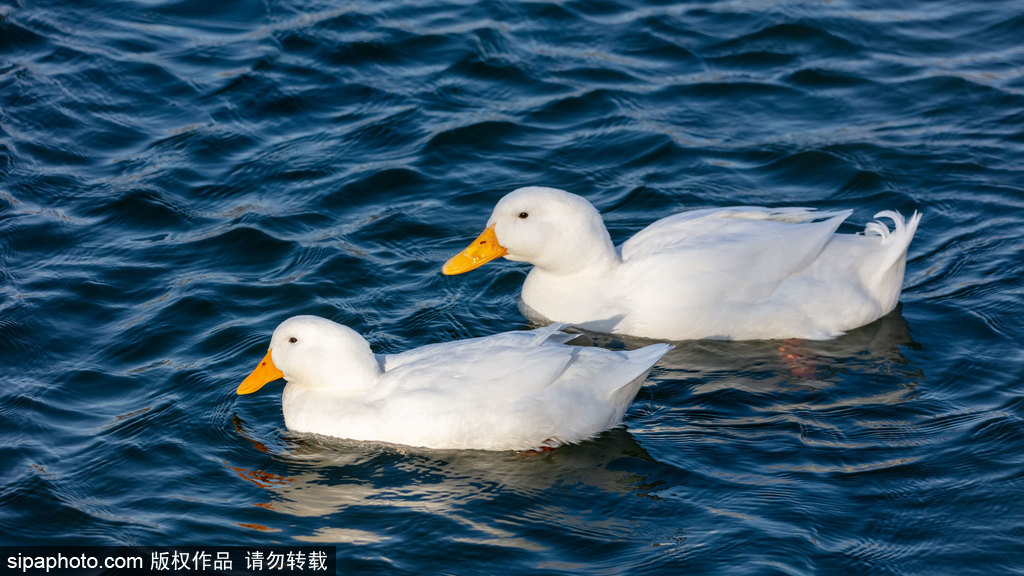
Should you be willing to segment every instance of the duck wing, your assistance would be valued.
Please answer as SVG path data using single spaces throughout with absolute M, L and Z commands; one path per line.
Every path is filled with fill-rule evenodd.
M 472 401 L 477 398 L 489 401 L 514 398 L 534 393 L 554 382 L 565 370 L 573 358 L 576 347 L 558 346 L 578 336 L 561 332 L 562 324 L 554 324 L 536 330 L 507 332 L 485 337 L 429 345 L 397 354 L 383 356 L 384 377 L 378 387 L 383 394 L 408 393 L 419 390 L 452 396 L 452 400 Z
M 536 330 L 507 333 L 481 338 L 428 346 L 384 359 L 387 370 L 379 385 L 380 400 L 367 399 L 374 408 L 373 426 L 386 427 L 392 441 L 433 446 L 520 449 L 580 442 L 619 422 L 653 364 L 672 347 L 659 343 L 637 351 L 616 352 L 598 348 L 560 345 L 574 336 L 558 332 L 559 324 Z
M 851 210 L 821 212 L 804 208 L 733 207 L 689 211 L 659 220 L 638 233 L 619 247 L 626 274 L 639 278 L 658 278 L 667 286 L 683 288 L 681 293 L 677 290 L 673 297 L 683 296 L 695 305 L 704 299 L 720 300 L 734 298 L 749 302 L 767 298 L 782 281 L 812 264 L 832 239 L 840 224 L 851 214 Z

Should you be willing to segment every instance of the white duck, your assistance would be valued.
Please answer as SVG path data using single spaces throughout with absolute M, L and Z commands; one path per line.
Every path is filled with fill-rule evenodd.
M 266 383 L 282 377 L 288 381 L 281 398 L 285 424 L 289 430 L 353 439 L 446 449 L 528 450 L 581 442 L 617 425 L 653 366 L 672 346 L 657 343 L 637 350 L 620 352 L 563 344 L 576 336 L 559 332 L 560 324 L 529 331 L 507 332 L 481 338 L 434 344 L 391 355 L 374 355 L 367 341 L 352 329 L 317 316 L 297 316 L 282 322 L 273 333 L 270 349 L 256 369 L 239 385 L 238 394 L 253 393 Z
M 897 306 L 903 280 L 907 250 L 921 218 L 917 211 L 908 221 L 894 211 L 882 211 L 874 217 L 893 220 L 894 231 L 878 220 L 867 224 L 863 234 L 836 234 L 837 227 L 851 214 L 850 210 L 822 212 L 801 208 L 737 207 L 693 210 L 658 220 L 622 244 L 614 247 L 599 213 L 585 198 L 553 188 L 527 187 L 512 191 L 498 202 L 483 233 L 468 248 L 448 261 L 442 270 L 446 275 L 464 273 L 500 256 L 534 264 L 522 288 L 522 311 L 533 320 L 565 322 L 594 331 L 670 340 L 713 338 L 725 339 L 832 338 L 882 317 Z

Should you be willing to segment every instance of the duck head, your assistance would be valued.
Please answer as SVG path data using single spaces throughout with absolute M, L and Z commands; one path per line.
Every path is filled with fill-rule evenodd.
M 445 275 L 460 274 L 474 269 L 498 257 L 531 263 L 538 268 L 555 273 L 568 274 L 603 263 L 617 260 L 617 254 L 600 214 L 592 204 L 582 197 L 558 189 L 541 187 L 524 187 L 507 194 L 496 205 L 485 229 L 464 251 L 448 260 L 442 270 Z
M 258 390 L 271 381 L 284 377 L 290 384 L 317 390 L 341 392 L 361 389 L 374 384 L 381 374 L 380 367 L 367 341 L 354 330 L 326 319 L 314 316 L 295 316 L 281 323 L 274 331 L 269 350 L 259 364 L 237 389 L 237 394 L 248 394 Z

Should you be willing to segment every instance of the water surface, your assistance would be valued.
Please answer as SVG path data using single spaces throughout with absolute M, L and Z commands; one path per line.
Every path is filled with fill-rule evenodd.
M 327 2 L 288 0 L 238 4 L 196 0 L 75 2 L 19 1 L 0 4 L 0 366 L 0 544 L 335 544 L 344 573 L 751 574 L 988 574 L 1024 572 L 1024 367 L 1021 277 L 1024 175 L 1024 7 L 1016 2 L 776 2 Z M 503 260 L 461 277 L 442 277 L 439 266 L 478 233 L 500 195 L 523 185 L 556 186 L 584 195 L 602 211 L 617 243 L 661 216 L 689 208 L 745 204 L 855 209 L 844 232 L 859 230 L 880 209 L 925 213 L 910 254 L 901 308 L 878 322 L 830 342 L 685 342 L 659 363 L 619 427 L 589 442 L 527 459 L 511 453 L 433 451 L 297 436 L 283 428 L 278 385 L 238 398 L 234 388 L 262 356 L 276 323 L 297 313 L 324 315 L 362 332 L 378 352 L 529 327 L 515 305 L 527 267 Z M 638 343 L 588 334 L 581 343 L 621 348 Z

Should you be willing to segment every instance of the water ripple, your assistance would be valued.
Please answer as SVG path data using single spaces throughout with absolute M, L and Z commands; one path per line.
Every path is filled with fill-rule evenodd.
M 189 0 L 41 3 L 0 6 L 0 356 L 8 377 L 0 399 L 0 528 L 6 544 L 330 543 L 343 570 L 376 573 L 470 572 L 615 573 L 1005 573 L 1018 569 L 1022 465 L 1020 219 L 1024 122 L 1019 33 L 1024 14 L 1014 2 L 888 7 L 862 3 L 787 4 L 743 1 L 679 4 L 633 0 L 553 3 L 357 2 L 342 6 L 303 0 L 232 5 Z M 581 445 L 535 455 L 432 451 L 290 434 L 282 425 L 278 384 L 240 400 L 233 389 L 265 352 L 273 326 L 294 313 L 320 314 L 357 328 L 380 353 L 529 326 L 515 306 L 526 267 L 499 261 L 465 277 L 442 277 L 438 266 L 478 233 L 502 193 L 529 184 L 559 186 L 587 196 L 603 213 L 617 242 L 669 212 L 705 206 L 759 204 L 856 209 L 845 232 L 858 231 L 879 209 L 925 212 L 909 256 L 903 305 L 880 321 L 828 342 L 683 342 L 659 363 L 619 427 Z M 647 342 L 587 333 L 578 344 L 623 349 Z

